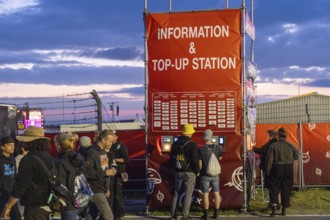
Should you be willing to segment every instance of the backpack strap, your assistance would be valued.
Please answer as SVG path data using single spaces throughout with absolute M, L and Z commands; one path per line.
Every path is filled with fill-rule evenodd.
M 49 181 L 51 181 L 55 178 L 55 174 L 54 173 L 52 174 L 48 169 L 45 164 L 38 156 L 34 155 L 33 156 L 40 164 L 46 173 L 48 177 Z M 52 162 L 52 168 L 56 167 L 55 166 L 53 159 Z
M 185 145 L 186 145 L 190 142 L 192 141 L 190 140 L 186 142 L 181 146 L 178 140 L 177 142 L 179 146 L 176 152 L 176 156 L 177 155 L 181 147 L 183 149 Z M 183 151 L 183 153 L 186 161 L 187 157 L 185 153 L 185 151 Z M 187 159 L 187 167 L 191 166 L 190 165 L 190 160 L 189 163 Z
M 178 153 L 180 148 L 182 148 L 187 144 L 192 141 L 189 141 L 191 140 L 188 141 L 181 146 L 178 140 L 177 142 L 179 146 L 177 149 L 176 154 Z
M 212 152 L 208 146 L 209 145 L 205 145 L 208 150 L 213 154 L 215 153 L 216 147 L 217 146 L 214 147 L 213 152 Z

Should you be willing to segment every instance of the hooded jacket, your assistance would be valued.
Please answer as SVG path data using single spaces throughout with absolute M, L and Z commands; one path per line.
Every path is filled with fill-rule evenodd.
M 109 168 L 109 161 L 106 153 L 101 147 L 96 144 L 98 143 L 94 143 L 89 149 L 87 152 L 86 157 L 86 176 L 91 188 L 92 189 L 94 193 L 106 193 L 108 190 L 108 186 L 109 178 L 106 174 L 106 169 Z
M 70 150 L 64 150 L 58 155 L 59 159 L 58 164 L 58 179 L 61 184 L 65 186 L 71 194 L 71 198 L 73 196 L 74 188 L 74 183 L 76 176 L 77 176 L 81 174 L 85 174 L 86 171 L 85 162 L 83 158 L 80 154 Z M 73 210 L 76 209 L 73 204 L 72 200 L 68 200 L 65 209 Z

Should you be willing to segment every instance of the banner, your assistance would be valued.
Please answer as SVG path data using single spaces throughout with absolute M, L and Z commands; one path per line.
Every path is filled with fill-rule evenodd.
M 174 182 L 174 172 L 169 162 L 169 154 L 162 145 L 166 141 L 170 142 L 177 136 L 181 135 L 183 125 L 187 123 L 193 124 L 196 131 L 192 138 L 200 148 L 205 142 L 202 136 L 205 129 L 212 129 L 214 136 L 225 136 L 227 152 L 224 153 L 221 162 L 222 170 L 220 183 L 222 202 L 221 206 L 225 208 L 241 207 L 243 199 L 243 170 L 241 156 L 241 152 L 243 144 L 242 129 L 242 97 L 241 74 L 242 70 L 241 51 L 242 38 L 241 33 L 241 13 L 240 9 L 232 10 L 225 10 L 151 14 L 147 14 L 146 19 L 147 59 L 148 101 L 148 167 L 147 186 L 149 198 L 148 204 L 150 208 L 165 207 L 171 206 Z M 199 178 L 197 178 L 192 204 L 200 207 L 203 203 Z M 184 196 L 180 195 L 179 206 Z M 168 147 L 172 143 L 166 143 Z M 211 203 L 211 207 L 215 204 Z
M 148 14 L 146 18 L 148 54 L 148 76 L 149 86 L 148 90 L 149 110 L 149 125 L 152 132 L 179 132 L 183 124 L 192 123 L 197 131 L 204 130 L 211 125 L 214 131 L 240 131 L 241 85 L 241 46 L 240 23 L 240 10 L 224 10 L 222 11 L 192 12 L 161 14 Z
M 250 36 L 253 41 L 255 41 L 255 27 L 253 23 L 252 22 L 249 17 L 248 12 L 246 12 L 246 31 L 249 36 Z
M 252 82 L 248 80 L 245 80 L 246 90 L 246 105 L 249 107 L 254 107 L 255 105 L 255 88 Z
M 248 60 L 246 62 L 246 68 L 247 72 L 246 73 L 246 77 L 250 79 L 254 82 L 255 79 L 257 74 L 257 69 L 256 65 L 252 62 Z

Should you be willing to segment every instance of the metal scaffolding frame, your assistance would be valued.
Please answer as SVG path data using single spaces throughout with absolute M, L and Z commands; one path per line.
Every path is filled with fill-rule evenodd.
M 243 156 L 242 154 L 243 162 L 243 208 L 242 212 L 246 213 L 248 208 L 247 181 L 246 171 L 247 153 L 247 109 L 245 89 L 246 69 L 246 35 L 245 14 L 247 13 L 246 6 L 246 0 L 241 0 L 242 22 L 242 29 L 241 27 L 242 43 L 242 77 L 241 81 L 242 85 L 242 124 L 243 146 Z M 145 54 L 144 58 L 145 66 L 145 103 L 144 108 L 146 121 L 145 128 L 145 133 L 146 155 L 146 167 L 148 167 L 148 130 L 149 126 L 148 119 L 149 115 L 148 114 L 149 103 L 148 96 L 148 88 L 149 84 L 148 79 L 148 58 L 147 33 L 146 26 L 145 26 L 144 46 Z M 250 58 L 253 63 L 254 60 L 254 40 L 251 39 L 251 53 Z M 144 21 L 148 12 L 148 1 L 144 0 Z M 254 7 L 253 0 L 251 0 L 252 23 L 254 19 L 253 11 Z M 172 12 L 172 0 L 168 0 L 169 12 Z M 229 9 L 229 0 L 226 0 L 226 8 Z M 149 211 L 147 205 L 147 214 Z M 146 179 L 147 177 L 147 169 L 146 171 Z

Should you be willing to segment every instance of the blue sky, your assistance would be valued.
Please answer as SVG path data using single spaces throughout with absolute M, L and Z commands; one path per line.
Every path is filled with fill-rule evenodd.
M 0 0 L 0 97 L 31 96 L 57 96 L 88 92 L 96 89 L 104 103 L 119 102 L 121 109 L 120 118 L 134 118 L 136 113 L 143 115 L 144 95 L 144 25 L 143 20 L 144 0 L 124 0 L 120 1 L 104 0 Z M 291 97 L 300 94 L 315 92 L 330 96 L 330 46 L 329 42 L 330 36 L 330 0 L 301 1 L 295 0 L 254 0 L 254 21 L 256 29 L 255 62 L 258 68 L 257 89 L 257 103 Z M 227 0 L 172 0 L 172 11 L 225 9 Z M 169 0 L 148 0 L 148 12 L 169 12 Z M 229 0 L 229 8 L 239 8 L 242 0 Z M 250 0 L 245 2 L 250 9 Z M 250 40 L 246 39 L 247 45 L 250 46 Z

